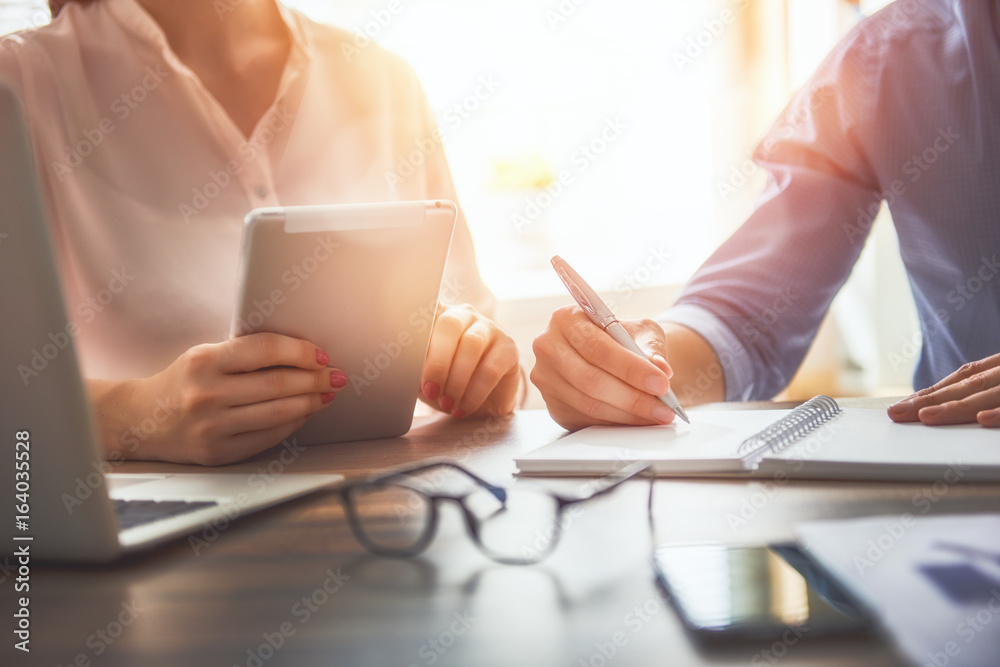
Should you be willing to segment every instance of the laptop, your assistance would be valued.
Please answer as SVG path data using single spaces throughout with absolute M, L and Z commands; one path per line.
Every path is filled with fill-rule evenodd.
M 80 372 L 65 307 L 20 101 L 10 87 L 0 80 L 0 312 L 3 323 L 0 327 L 0 478 L 2 554 L 27 554 L 39 560 L 100 562 L 184 536 L 200 536 L 202 545 L 214 540 L 236 518 L 341 481 L 342 475 L 270 474 L 279 466 L 269 465 L 268 475 L 203 473 L 143 475 L 111 473 L 113 465 L 100 457 L 94 419 Z M 295 443 L 286 441 L 284 450 L 273 455 L 283 466 L 297 455 Z

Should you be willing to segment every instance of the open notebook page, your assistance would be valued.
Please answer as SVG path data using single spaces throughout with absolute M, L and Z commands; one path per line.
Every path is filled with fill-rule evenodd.
M 918 423 L 896 424 L 880 409 L 844 408 L 842 412 L 810 434 L 784 450 L 764 457 L 757 475 L 780 468 L 782 463 L 795 462 L 794 470 L 802 476 L 817 477 L 869 479 L 939 479 L 952 466 L 963 479 L 1000 479 L 1000 431 L 971 424 L 932 427 Z
M 596 426 L 583 429 L 523 455 L 516 460 L 521 474 L 609 474 L 628 462 L 644 460 L 652 461 L 654 471 L 666 473 L 710 473 L 719 472 L 738 473 L 745 472 L 742 459 L 737 452 L 742 441 L 786 415 L 787 411 L 695 411 L 689 414 L 693 423 L 688 425 L 679 420 L 668 426 L 635 427 L 619 426 Z

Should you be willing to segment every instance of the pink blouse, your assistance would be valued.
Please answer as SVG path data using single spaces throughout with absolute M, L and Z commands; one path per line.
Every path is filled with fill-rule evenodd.
M 112 379 L 149 376 L 163 369 L 191 345 L 227 339 L 234 301 L 242 220 L 252 207 L 444 198 L 457 199 L 434 119 L 415 74 L 402 60 L 371 43 L 359 47 L 352 33 L 318 24 L 284 6 L 280 8 L 294 42 L 274 103 L 246 138 L 196 76 L 171 50 L 161 29 L 135 0 L 101 0 L 90 4 L 69 3 L 49 26 L 0 38 L 0 77 L 10 80 L 22 96 L 49 215 L 69 313 L 78 327 L 77 342 L 85 377 Z M 489 315 L 494 299 L 479 277 L 467 223 L 459 218 L 441 297 L 448 302 L 470 303 Z

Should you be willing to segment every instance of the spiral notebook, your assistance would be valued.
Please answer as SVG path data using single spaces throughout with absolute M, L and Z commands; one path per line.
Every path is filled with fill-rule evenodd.
M 655 473 L 664 476 L 705 476 L 772 477 L 786 475 L 791 478 L 902 481 L 1000 481 L 1000 432 L 973 424 L 931 427 L 917 423 L 895 424 L 882 409 L 842 408 L 831 398 L 819 395 L 793 410 L 769 411 L 737 410 L 691 411 L 691 425 L 680 422 L 666 426 L 637 427 L 601 426 L 585 428 L 516 458 L 520 475 L 606 475 L 633 461 L 649 461 Z

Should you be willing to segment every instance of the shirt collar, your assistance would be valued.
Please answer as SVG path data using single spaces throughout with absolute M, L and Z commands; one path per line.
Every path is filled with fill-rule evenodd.
M 143 7 L 135 0 L 101 0 L 122 25 L 168 55 L 167 59 L 174 65 L 180 64 L 169 45 L 162 29 Z M 278 10 L 292 38 L 293 44 L 293 53 L 297 50 L 311 60 L 314 52 L 310 33 L 304 29 L 302 15 L 288 8 L 283 3 L 277 2 Z
M 295 45 L 307 58 L 311 60 L 314 54 L 311 32 L 305 29 L 303 24 L 306 19 L 300 13 L 286 7 L 280 0 L 277 4 L 279 12 L 287 27 Z

